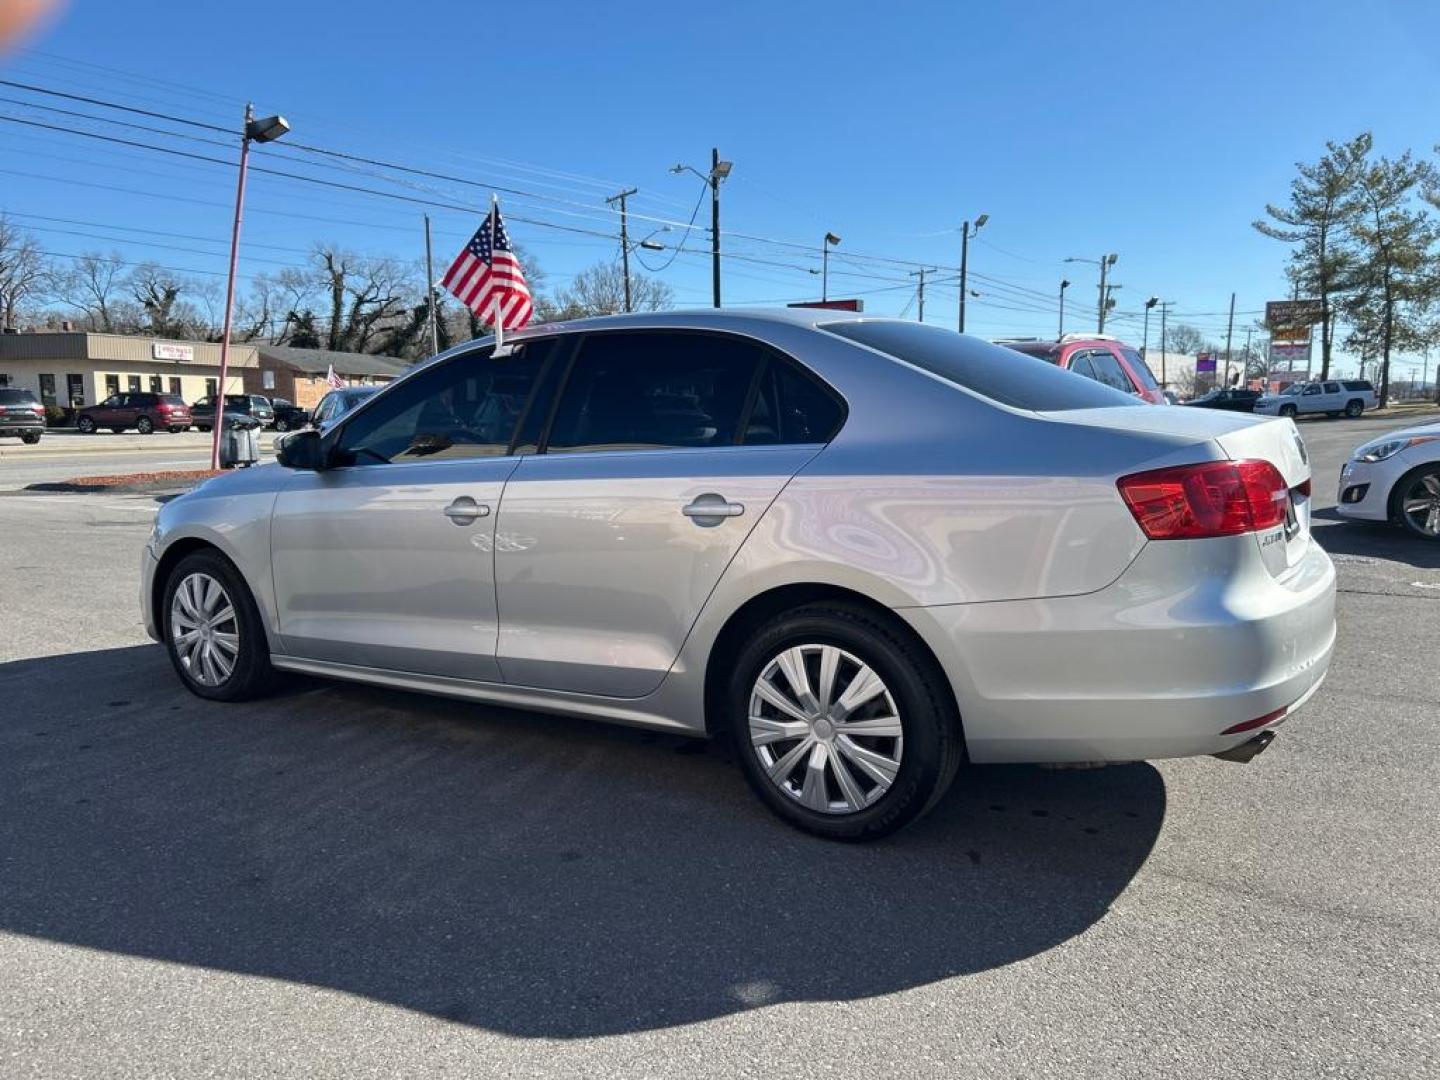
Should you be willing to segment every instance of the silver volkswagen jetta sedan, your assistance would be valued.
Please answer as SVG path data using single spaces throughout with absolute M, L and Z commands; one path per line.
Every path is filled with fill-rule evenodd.
M 149 633 L 166 644 L 181 680 L 202 697 L 233 701 L 259 693 L 275 668 L 702 735 L 726 734 L 758 796 L 791 824 L 832 838 L 859 839 L 890 833 L 935 804 L 962 762 L 1101 762 L 1206 754 L 1249 760 L 1323 680 L 1334 640 L 1334 570 L 1309 531 L 1309 465 L 1290 420 L 1142 405 L 1122 393 L 1013 351 L 926 325 L 818 311 L 708 312 L 624 316 L 534 327 L 506 342 L 473 341 L 418 367 L 327 430 L 288 437 L 277 464 L 215 478 L 162 508 L 144 557 L 142 601 Z

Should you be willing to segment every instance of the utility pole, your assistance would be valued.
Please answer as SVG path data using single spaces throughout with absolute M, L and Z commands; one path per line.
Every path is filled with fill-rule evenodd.
M 1225 373 L 1223 385 L 1228 387 L 1231 363 L 1231 351 L 1235 302 L 1235 294 L 1232 290 L 1230 301 L 1225 350 Z
M 1167 321 L 1168 311 L 1173 303 L 1169 301 L 1164 301 L 1159 304 L 1161 312 L 1162 351 L 1161 360 L 1161 384 L 1162 390 L 1168 387 L 1166 367 L 1167 361 Z
M 1100 262 L 1098 319 L 1097 332 L 1103 334 L 1109 298 L 1109 293 L 1106 283 L 1108 269 L 1118 260 L 1118 255 L 1113 253 L 1102 255 Z
M 614 205 L 618 200 L 620 217 L 620 236 L 622 259 L 622 269 L 624 285 L 624 310 L 627 314 L 632 311 L 632 295 L 629 265 L 629 252 L 626 201 L 629 196 L 638 193 L 638 189 L 632 187 L 606 199 L 607 205 Z
M 968 285 L 968 240 L 973 233 L 977 233 L 988 221 L 988 213 L 979 214 L 973 224 L 967 220 L 962 225 L 962 253 L 960 271 L 960 289 L 958 323 L 958 331 L 964 334 L 966 325 L 966 304 Z
M 1249 376 L 1248 372 L 1251 358 L 1251 337 L 1254 329 L 1247 327 L 1245 344 L 1242 356 L 1242 368 L 1239 381 L 1248 382 Z
M 720 161 L 718 148 L 712 148 L 712 168 L 709 179 L 712 197 L 712 278 L 713 308 L 721 308 L 721 276 L 720 261 L 721 253 L 719 200 L 718 195 L 720 176 Z
M 910 272 L 909 276 L 918 276 L 918 291 L 917 295 L 918 305 L 918 321 L 924 323 L 924 317 L 925 289 L 925 284 L 927 269 L 924 267 L 915 272 Z
M 436 305 L 435 279 L 433 269 L 433 263 L 430 220 L 428 214 L 424 214 L 424 221 L 427 283 L 429 333 L 432 356 L 438 354 L 438 316 Z
M 1064 337 L 1064 314 L 1065 290 L 1070 286 L 1071 282 L 1067 279 L 1062 279 L 1059 286 L 1059 322 L 1057 340 Z

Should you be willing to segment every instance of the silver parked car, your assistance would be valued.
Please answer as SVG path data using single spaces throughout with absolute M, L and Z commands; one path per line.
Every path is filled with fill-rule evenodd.
M 1222 412 L 1150 408 L 1115 390 L 998 346 L 922 324 L 800 310 L 642 314 L 528 328 L 496 354 L 489 340 L 459 346 L 406 375 L 327 429 L 290 435 L 276 464 L 216 478 L 162 508 L 144 558 L 142 602 L 149 633 L 166 644 L 181 680 L 201 697 L 235 701 L 258 693 L 276 668 L 733 740 L 743 771 L 763 801 L 794 825 L 846 840 L 880 836 L 915 818 L 942 795 L 964 756 L 976 762 L 1097 762 L 1208 754 L 1248 761 L 1323 680 L 1334 640 L 1334 570 L 1309 530 L 1310 466 L 1293 423 Z

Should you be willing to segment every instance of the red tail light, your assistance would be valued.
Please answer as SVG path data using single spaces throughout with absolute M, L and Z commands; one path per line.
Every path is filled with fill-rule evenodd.
M 1274 465 L 1263 459 L 1206 463 L 1147 471 L 1121 478 L 1118 482 L 1120 493 L 1149 539 L 1185 539 L 1234 535 L 1269 529 L 1284 524 L 1289 491 L 1285 481 Z

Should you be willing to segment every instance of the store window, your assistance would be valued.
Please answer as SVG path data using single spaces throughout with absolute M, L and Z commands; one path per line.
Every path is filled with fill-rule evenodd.
M 106 393 L 107 397 L 117 395 L 120 390 L 120 383 L 118 375 L 108 374 L 105 377 Z
M 149 378 L 149 391 L 153 393 L 164 393 L 164 388 L 162 376 L 152 374 Z
M 0 373 L 0 387 L 7 387 L 11 385 L 11 377 L 6 373 Z
M 39 380 L 41 403 L 47 406 L 57 405 L 56 388 L 56 378 L 54 374 L 39 374 Z
M 141 392 L 142 388 L 142 381 L 140 375 L 129 375 L 127 378 L 127 390 L 131 392 Z
M 218 381 L 214 378 L 208 378 L 205 380 L 206 396 L 212 398 L 218 394 Z
M 70 373 L 66 375 L 67 385 L 67 394 L 69 405 L 74 408 L 83 407 L 85 403 L 84 378 L 82 374 Z
M 171 376 L 168 381 L 169 383 L 169 393 L 177 396 L 182 395 L 182 381 L 180 377 Z

